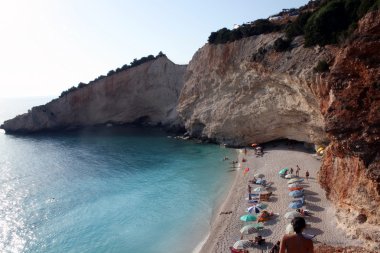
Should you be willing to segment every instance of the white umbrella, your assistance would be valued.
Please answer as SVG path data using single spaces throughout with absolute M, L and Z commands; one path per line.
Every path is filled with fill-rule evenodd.
M 250 224 L 245 226 L 239 231 L 243 234 L 247 235 L 252 234 L 256 232 L 258 232 L 257 225 L 258 224 Z
M 301 215 L 299 212 L 295 211 L 291 211 L 289 212 L 288 212 L 283 216 L 287 219 L 292 219 L 296 217 L 302 217 L 302 213 Z
M 288 174 L 285 176 L 286 179 L 297 178 L 299 177 L 293 174 Z
M 257 192 L 262 192 L 266 190 L 261 187 L 258 187 L 256 188 L 252 191 Z
M 293 234 L 294 232 L 294 230 L 292 224 L 288 224 L 286 227 L 286 234 Z
M 254 177 L 259 178 L 263 178 L 266 176 L 264 174 L 258 173 L 260 174 L 255 174 Z
M 251 241 L 247 240 L 240 240 L 236 242 L 235 242 L 233 246 L 233 248 L 238 249 L 245 249 L 250 248 L 254 245 L 253 244 Z

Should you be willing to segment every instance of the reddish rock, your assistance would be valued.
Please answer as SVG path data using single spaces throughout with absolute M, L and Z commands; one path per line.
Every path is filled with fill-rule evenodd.
M 372 247 L 379 249 L 380 243 L 380 126 L 380 11 L 367 14 L 359 23 L 359 28 L 348 43 L 337 54 L 330 73 L 323 77 L 318 90 L 321 101 L 321 111 L 324 117 L 326 131 L 331 142 L 326 151 L 319 177 L 321 184 L 326 190 L 327 196 L 341 208 L 341 220 L 355 235 L 367 240 Z M 357 218 L 359 214 L 367 218 L 360 227 Z

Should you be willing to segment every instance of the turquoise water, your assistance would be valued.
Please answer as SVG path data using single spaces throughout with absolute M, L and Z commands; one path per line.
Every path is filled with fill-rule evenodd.
M 227 163 L 222 161 L 223 156 L 232 156 L 231 150 L 220 148 L 216 145 L 203 145 L 169 138 L 160 130 L 129 128 L 130 129 L 108 128 L 59 134 L 41 134 L 26 136 L 16 136 L 0 133 L 0 252 L 162 252 L 191 252 L 207 233 L 213 208 L 227 190 L 226 186 L 231 179 Z

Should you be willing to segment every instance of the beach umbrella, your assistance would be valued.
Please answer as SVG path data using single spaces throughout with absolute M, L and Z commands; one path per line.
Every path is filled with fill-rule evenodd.
M 244 215 L 240 217 L 240 220 L 243 221 L 247 222 L 252 221 L 256 221 L 257 219 L 257 217 L 249 214 L 245 215 Z
M 284 168 L 280 170 L 279 173 L 281 175 L 285 174 L 287 170 L 288 172 L 289 168 Z
M 266 176 L 263 174 L 255 174 L 254 177 L 259 178 L 263 178 Z
M 294 179 L 290 179 L 288 182 L 288 184 L 297 183 L 298 182 L 302 182 L 305 180 L 301 178 L 292 178 Z
M 266 190 L 261 187 L 258 187 L 256 188 L 252 191 L 257 192 L 262 192 Z
M 248 167 L 244 169 L 243 174 L 244 175 L 245 175 L 249 172 L 249 168 Z
M 268 205 L 263 203 L 258 203 L 256 206 L 261 209 L 266 209 Z
M 289 196 L 296 198 L 302 197 L 304 194 L 303 190 L 297 190 L 289 192 Z
M 262 210 L 255 205 L 254 206 L 248 207 L 247 210 L 249 213 L 257 213 L 257 214 Z
M 289 187 L 288 190 L 290 191 L 303 190 L 303 187 Z
M 263 229 L 264 227 L 263 223 L 260 222 L 252 225 L 257 229 Z
M 293 184 L 289 184 L 288 187 L 291 188 L 302 188 L 300 184 L 298 183 L 291 183 Z
M 257 224 L 250 224 L 245 226 L 239 231 L 243 234 L 247 234 L 246 235 L 252 234 L 259 231 L 258 230 L 256 227 Z
M 253 244 L 250 240 L 240 240 L 236 242 L 235 242 L 233 246 L 234 249 L 245 249 L 250 248 L 254 245 Z
M 293 174 L 288 174 L 285 176 L 286 179 L 297 178 L 299 177 Z
M 289 211 L 291 212 L 288 212 L 283 216 L 287 219 L 292 219 L 296 217 L 302 217 L 302 214 L 296 211 Z
M 286 227 L 286 234 L 293 234 L 294 232 L 294 230 L 292 224 L 288 224 Z
M 303 206 L 304 202 L 299 200 L 298 201 L 294 201 L 289 204 L 289 208 L 296 209 L 301 208 Z

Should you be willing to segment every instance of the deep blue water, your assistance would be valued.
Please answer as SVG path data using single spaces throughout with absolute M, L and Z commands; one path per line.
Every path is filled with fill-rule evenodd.
M 38 134 L 27 136 L 0 134 L 0 252 L 149 252 L 191 252 L 207 233 L 213 208 L 226 192 L 231 176 L 228 172 L 228 164 L 221 159 L 226 155 L 232 157 L 232 151 L 215 145 L 205 145 L 169 138 L 161 130 L 132 128 L 126 129 L 109 128 L 102 129 L 62 133 Z

